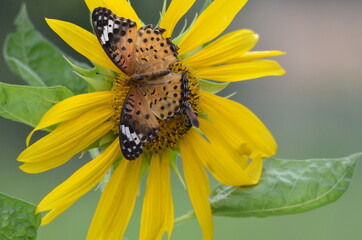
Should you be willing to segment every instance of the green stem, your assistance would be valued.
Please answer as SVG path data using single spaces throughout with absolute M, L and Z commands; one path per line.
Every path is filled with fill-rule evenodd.
M 107 172 L 98 185 L 98 187 L 96 189 L 100 188 L 101 190 L 101 194 L 104 191 L 105 187 L 109 181 L 111 176 L 112 170 L 111 172 L 111 169 L 107 171 Z M 92 160 L 93 159 L 100 155 L 100 152 L 98 148 L 92 148 L 94 149 L 90 149 L 89 152 L 91 156 Z
M 100 152 L 98 148 L 92 148 L 94 149 L 90 149 L 89 152 L 92 158 L 93 159 L 97 157 L 99 154 L 100 156 Z
M 193 211 L 191 211 L 179 217 L 174 220 L 174 225 L 176 225 L 189 220 L 195 218 L 195 215 Z

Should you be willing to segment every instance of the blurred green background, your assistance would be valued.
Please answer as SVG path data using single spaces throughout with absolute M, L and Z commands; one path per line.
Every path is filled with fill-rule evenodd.
M 225 96 L 237 89 L 238 94 L 232 98 L 247 106 L 258 115 L 271 130 L 279 144 L 278 157 L 295 159 L 339 157 L 362 151 L 362 46 L 362 0 L 338 0 L 275 0 L 261 1 L 251 0 L 237 16 L 227 32 L 241 28 L 250 28 L 260 34 L 260 41 L 255 50 L 286 50 L 287 55 L 276 58 L 287 71 L 287 75 L 280 77 L 268 77 L 234 84 L 220 94 Z M 276 217 L 235 219 L 231 218 L 215 217 L 215 239 L 283 239 L 308 240 L 361 239 L 362 193 L 362 164 L 356 170 L 352 185 L 345 195 L 335 203 L 308 213 Z M 52 189 L 63 181 L 88 160 L 75 158 L 64 166 L 41 174 L 32 175 L 21 172 L 18 168 L 17 156 L 25 147 L 25 138 L 32 129 L 19 123 L 0 118 L 0 191 L 36 204 Z M 32 0 L 26 1 L 31 19 L 44 36 L 49 39 L 68 54 L 80 60 L 85 60 L 70 48 L 47 27 L 44 17 L 66 20 L 90 29 L 88 11 L 82 0 L 65 0 L 61 1 Z M 38 240 L 73 240 L 84 239 L 99 197 L 99 192 L 91 191 L 53 222 L 39 229 Z M 0 45 L 3 46 L 5 36 L 15 29 L 12 23 L 23 1 L 16 0 L 10 1 L 1 0 L 0 17 Z M 162 5 L 161 1 L 133 0 L 133 4 L 145 23 L 156 23 L 158 19 L 158 12 Z M 195 219 L 175 227 L 172 239 L 201 239 L 200 229 Z M 186 193 L 176 178 L 173 178 L 173 188 L 176 216 L 183 214 L 191 207 Z M 130 240 L 138 238 L 139 220 L 142 203 L 142 194 L 136 205 L 135 212 L 125 236 Z M 2 56 L 0 60 L 0 81 L 10 83 L 23 84 L 19 78 L 10 72 Z M 201 2 L 192 10 L 199 10 Z

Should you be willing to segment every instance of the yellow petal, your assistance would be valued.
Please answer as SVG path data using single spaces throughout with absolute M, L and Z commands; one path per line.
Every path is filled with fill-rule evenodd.
M 100 7 L 104 7 L 109 9 L 115 14 L 120 17 L 123 17 L 129 19 L 133 21 L 137 24 L 138 28 L 142 26 L 141 22 L 135 11 L 131 5 L 127 0 L 85 0 L 86 3 L 91 13 L 92 13 L 95 8 Z
M 256 156 L 255 156 L 246 169 L 246 173 L 252 180 L 255 183 L 259 182 L 261 175 L 262 171 L 263 163 L 262 159 L 260 155 Z
M 69 207 L 73 203 L 99 183 L 106 173 L 109 170 L 113 163 L 121 154 L 118 139 L 116 139 L 104 152 L 78 170 L 70 177 L 52 191 L 45 197 L 42 200 L 37 207 L 37 212 L 52 210 L 43 217 L 42 224 L 48 224 L 53 219 Z
M 169 153 L 164 152 L 161 159 L 161 168 L 163 175 L 164 173 L 164 178 L 163 178 L 165 182 L 164 185 L 165 185 L 164 190 L 167 201 L 164 202 L 166 203 L 165 210 L 165 215 L 164 220 L 165 218 L 164 227 L 166 232 L 167 230 L 169 240 L 171 237 L 174 224 L 174 208 L 171 189 L 170 168 L 170 164 Z
M 181 18 L 192 6 L 195 2 L 197 0 L 172 0 L 164 16 L 161 21 L 160 26 L 162 28 L 166 29 L 166 31 L 163 35 L 163 37 L 171 37 L 174 29 L 176 25 Z
M 226 82 L 231 82 L 247 80 L 253 79 L 266 76 L 272 76 L 283 75 L 285 72 L 283 68 L 275 61 L 269 60 L 256 60 L 252 61 L 232 64 L 227 64 L 219 66 L 215 66 L 200 68 L 193 71 L 199 79 L 200 78 L 217 81 Z
M 221 131 L 225 133 L 232 140 L 229 142 L 240 144 L 240 151 L 246 154 L 250 152 L 249 154 L 252 158 L 258 155 L 262 157 L 268 157 L 275 154 L 277 146 L 274 138 L 262 122 L 248 109 L 244 106 L 231 100 L 214 95 L 204 91 L 200 91 L 201 95 L 200 102 L 201 107 L 209 117 L 213 123 L 219 127 Z M 246 143 L 246 145 L 242 145 L 242 143 Z
M 222 33 L 229 25 L 235 16 L 245 4 L 246 4 L 247 0 L 216 0 L 211 3 L 208 7 L 198 18 L 192 28 L 185 36 L 179 44 L 179 51 L 178 51 L 180 55 L 193 50 L 197 47 L 212 40 Z
M 61 122 L 76 118 L 82 114 L 89 111 L 104 105 L 110 105 L 113 98 L 114 93 L 111 91 L 105 91 L 103 92 L 98 92 L 76 95 L 72 97 L 66 99 L 58 103 L 51 108 L 44 114 L 42 118 L 38 124 L 34 129 L 28 136 L 26 142 L 28 147 L 30 139 L 35 131 L 48 127 Z
M 237 149 L 232 147 L 233 144 L 231 139 L 227 139 L 223 132 L 218 130 L 218 126 L 200 118 L 200 127 L 208 140 L 209 143 L 199 134 L 194 130 L 190 130 L 190 134 L 189 138 L 192 139 L 192 144 L 190 144 L 195 156 L 199 158 L 218 181 L 225 185 L 232 186 L 239 186 L 256 184 L 255 179 L 250 177 L 248 172 L 245 171 L 244 167 L 245 165 L 241 163 L 245 156 L 239 155 Z
M 121 72 L 114 64 L 107 55 L 103 49 L 96 36 L 84 29 L 78 26 L 71 23 L 59 20 L 51 19 L 46 19 L 46 21 L 52 30 L 56 33 L 70 46 L 79 53 L 91 61 L 96 63 L 102 66 L 115 72 Z
M 48 224 L 51 222 L 58 216 L 72 205 L 75 201 L 73 202 L 67 202 L 67 203 L 62 205 L 55 209 L 53 209 L 47 213 L 43 218 L 42 216 L 41 222 L 41 226 Z
M 23 151 L 18 157 L 18 161 L 26 163 L 19 167 L 24 171 L 31 173 L 36 173 L 48 170 L 56 167 L 64 163 L 77 153 L 83 150 L 112 129 L 115 122 L 107 121 L 114 111 L 107 109 L 100 111 L 91 111 L 74 120 L 70 120 L 61 124 L 53 131 Z
M 87 236 L 87 240 L 105 240 L 122 239 L 122 237 L 128 224 L 130 218 L 135 204 L 139 186 L 140 178 L 141 158 L 131 161 L 124 159 L 122 159 L 119 165 L 114 172 L 103 193 L 93 219 Z
M 168 153 L 164 153 L 161 159 L 158 154 L 153 154 L 150 165 L 150 169 L 148 175 L 145 195 L 143 204 L 140 233 L 140 240 L 152 239 L 157 240 L 161 239 L 166 230 L 168 233 L 168 239 L 171 236 L 173 224 L 173 206 L 170 181 L 170 171 Z
M 184 60 L 184 63 L 193 68 L 203 67 L 223 64 L 231 59 L 233 59 L 242 55 L 254 47 L 258 40 L 258 35 L 253 32 L 253 31 L 245 29 L 241 29 L 227 34 L 221 37 L 204 48 L 199 52 L 192 56 Z
M 180 149 L 182 157 L 182 165 L 184 170 L 184 174 L 189 195 L 197 218 L 201 227 L 204 240 L 209 240 L 213 239 L 213 223 L 210 204 L 208 199 L 210 192 L 209 184 L 207 175 L 200 161 L 195 158 L 194 152 L 190 148 L 190 144 L 194 143 L 189 138 L 189 133 L 180 143 Z M 189 131 L 195 131 L 194 129 Z
M 285 52 L 274 50 L 272 51 L 253 51 L 247 52 L 239 56 L 234 58 L 227 61 L 227 63 L 236 63 L 254 60 L 256 59 L 273 57 L 283 55 L 285 54 Z

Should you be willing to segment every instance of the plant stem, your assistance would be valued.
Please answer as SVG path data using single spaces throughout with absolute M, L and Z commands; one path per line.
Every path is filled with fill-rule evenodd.
M 98 148 L 92 148 L 94 149 L 90 149 L 89 152 L 92 158 L 93 159 L 97 157 L 100 153 L 100 152 Z
M 106 186 L 110 179 L 112 173 L 112 169 L 109 169 L 102 179 L 99 183 L 96 189 L 100 188 L 101 189 L 101 193 L 103 192 Z M 93 159 L 100 155 L 100 153 L 99 148 L 92 148 L 94 149 L 90 149 L 89 152 L 91 156 L 92 160 Z
M 193 211 L 191 211 L 179 217 L 174 220 L 174 225 L 176 225 L 189 220 L 195 218 L 195 215 Z

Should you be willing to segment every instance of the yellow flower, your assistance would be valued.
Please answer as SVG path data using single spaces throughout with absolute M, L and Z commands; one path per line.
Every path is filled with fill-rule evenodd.
M 127 226 L 134 207 L 142 173 L 141 168 L 148 160 L 150 164 L 148 173 L 140 227 L 140 239 L 161 239 L 165 231 L 171 236 L 174 218 L 170 181 L 170 160 L 178 153 L 182 156 L 181 161 L 188 191 L 197 218 L 201 227 L 204 239 L 212 239 L 213 233 L 212 213 L 208 199 L 210 192 L 207 174 L 205 168 L 222 184 L 239 186 L 256 184 L 259 180 L 262 167 L 262 158 L 274 155 L 277 147 L 271 134 L 259 119 L 247 108 L 231 100 L 213 94 L 199 88 L 201 79 L 225 82 L 239 81 L 274 75 L 281 75 L 285 72 L 275 61 L 258 59 L 284 54 L 279 51 L 250 51 L 258 41 L 258 35 L 247 29 L 234 31 L 212 41 L 222 33 L 248 0 L 214 0 L 199 16 L 190 29 L 176 39 L 180 61 L 169 68 L 174 72 L 187 72 L 190 85 L 190 104 L 197 113 L 200 125 L 199 129 L 184 126 L 185 115 L 166 123 L 160 122 L 161 130 L 158 136 L 146 145 L 145 152 L 134 161 L 123 159 L 118 139 L 119 113 L 128 90 L 124 83 L 127 77 L 108 57 L 95 35 L 73 24 L 59 20 L 47 19 L 49 26 L 66 42 L 77 51 L 94 63 L 116 73 L 112 88 L 107 91 L 99 91 L 74 96 L 58 103 L 47 112 L 27 139 L 28 145 L 33 131 L 57 125 L 56 129 L 20 153 L 18 160 L 25 163 L 20 168 L 26 172 L 38 173 L 60 166 L 69 160 L 76 154 L 92 147 L 103 147 L 104 151 L 77 171 L 45 197 L 38 205 L 37 212 L 49 211 L 42 220 L 43 225 L 50 222 L 100 182 L 110 168 L 120 159 L 103 193 L 89 230 L 87 239 L 121 239 Z M 175 25 L 192 6 L 196 0 L 173 0 L 161 20 L 160 27 L 166 29 L 163 38 L 172 36 Z M 139 27 L 143 24 L 127 0 L 84 0 L 91 12 L 98 7 L 106 7 L 118 16 L 133 20 Z M 209 42 L 205 48 L 200 47 Z

